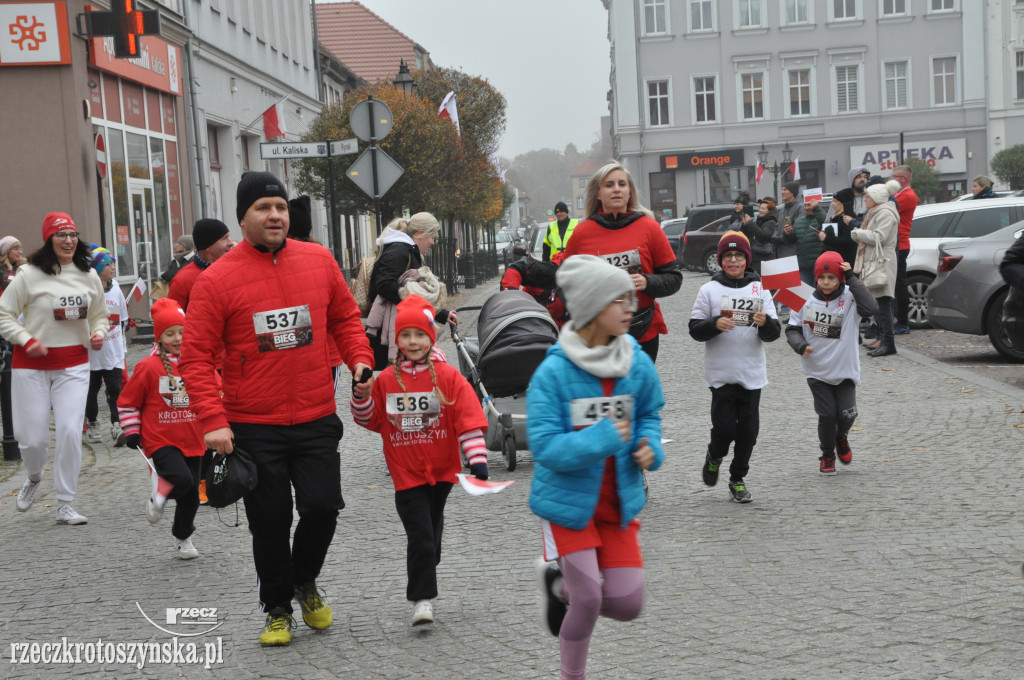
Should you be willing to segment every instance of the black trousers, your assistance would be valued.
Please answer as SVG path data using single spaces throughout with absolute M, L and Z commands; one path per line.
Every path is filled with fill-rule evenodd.
M 344 506 L 341 490 L 339 444 L 343 431 L 342 423 L 335 413 L 311 422 L 289 426 L 231 423 L 235 444 L 251 454 L 257 468 L 258 485 L 244 497 L 244 507 L 252 538 L 254 562 L 259 584 L 260 609 L 267 612 L 278 607 L 291 614 L 295 587 L 315 581 L 321 570 L 336 529 L 338 513 Z M 291 540 L 293 486 L 299 520 Z
M 395 492 L 396 509 L 407 533 L 407 600 L 412 601 L 435 598 L 438 594 L 436 572 L 436 566 L 441 562 L 441 545 L 444 522 L 444 508 L 453 484 L 439 481 L 435 486 L 423 485 Z
M 730 443 L 735 442 L 733 459 L 730 465 L 730 481 L 738 481 L 744 479 L 749 470 L 749 461 L 759 433 L 759 404 L 761 389 L 748 390 L 737 384 L 727 384 L 717 388 L 710 388 L 712 393 L 711 416 L 712 423 L 711 438 L 708 449 L 713 458 L 723 458 L 728 454 Z
M 907 262 L 909 254 L 909 249 L 897 250 L 897 270 L 895 286 L 896 315 L 896 325 L 905 326 L 909 324 L 909 292 L 907 286 Z
M 834 457 L 836 440 L 848 434 L 858 414 L 856 404 L 856 387 L 852 379 L 846 379 L 836 386 L 813 378 L 808 378 L 807 381 L 812 393 L 815 411 L 818 416 L 818 432 L 820 448 L 825 455 Z
M 657 335 L 649 340 L 640 344 L 641 349 L 650 356 L 652 362 L 656 362 L 660 343 L 660 335 Z
M 152 460 L 158 475 L 174 486 L 167 497 L 176 501 L 176 505 L 172 527 L 172 535 L 176 538 L 182 540 L 190 537 L 195 531 L 194 520 L 200 504 L 198 490 L 200 464 L 203 457 L 186 457 L 177 447 L 162 447 L 152 453 Z
M 111 423 L 119 423 L 117 401 L 122 389 L 122 369 L 117 368 L 108 370 L 96 370 L 90 371 L 90 382 L 86 402 L 86 418 L 89 423 L 94 423 L 98 415 L 98 394 L 101 383 L 105 386 L 105 396 L 110 412 Z

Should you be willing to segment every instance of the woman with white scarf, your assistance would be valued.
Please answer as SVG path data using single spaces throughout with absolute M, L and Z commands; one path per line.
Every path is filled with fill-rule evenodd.
M 898 232 L 899 216 L 896 204 L 888 199 L 899 187 L 897 182 L 891 180 L 885 184 L 872 185 L 865 189 L 865 201 L 868 211 L 862 228 L 853 229 L 850 235 L 853 241 L 859 244 L 854 269 L 876 300 L 879 308 L 877 319 L 879 330 L 879 346 L 868 352 L 868 356 L 875 357 L 885 356 L 897 353 L 894 341 L 892 307 L 897 272 L 896 247 Z

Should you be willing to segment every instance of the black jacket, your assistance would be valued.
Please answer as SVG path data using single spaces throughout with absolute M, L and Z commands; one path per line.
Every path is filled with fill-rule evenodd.
M 401 300 L 398 281 L 405 272 L 410 269 L 417 269 L 423 266 L 421 253 L 416 245 L 399 242 L 394 242 L 386 245 L 375 261 L 369 284 L 368 299 L 373 301 L 378 295 L 388 302 L 398 304 Z M 446 323 L 449 312 L 447 309 L 436 310 L 435 319 L 438 323 Z

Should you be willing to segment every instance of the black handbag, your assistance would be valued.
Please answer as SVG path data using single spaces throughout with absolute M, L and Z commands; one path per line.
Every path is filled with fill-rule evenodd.
M 209 505 L 215 508 L 223 508 L 235 503 L 247 493 L 255 488 L 258 481 L 256 465 L 248 453 L 235 445 L 233 452 L 227 455 L 214 453 L 206 480 L 206 489 Z

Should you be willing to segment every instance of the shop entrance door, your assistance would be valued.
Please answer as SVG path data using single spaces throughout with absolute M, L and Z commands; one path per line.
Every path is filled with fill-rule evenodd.
M 147 199 L 151 194 L 151 190 L 142 188 L 131 188 L 131 211 L 132 227 L 138 275 L 144 279 L 151 291 L 155 277 L 159 275 L 158 266 L 154 259 L 156 255 L 156 247 L 154 231 L 154 219 L 151 202 Z

